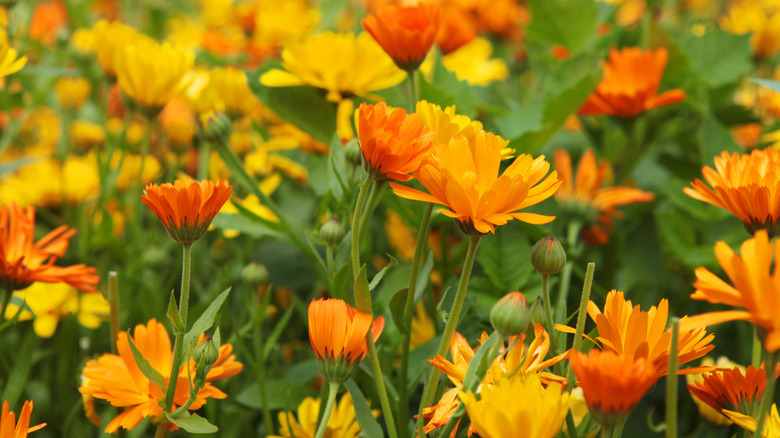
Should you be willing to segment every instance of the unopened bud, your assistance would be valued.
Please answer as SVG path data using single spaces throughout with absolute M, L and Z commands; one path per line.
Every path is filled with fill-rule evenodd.
M 564 268 L 567 259 L 566 254 L 561 244 L 554 236 L 548 235 L 538 242 L 531 250 L 531 261 L 534 268 L 543 275 L 553 275 L 558 273 Z
M 345 145 L 344 150 L 345 156 L 348 162 L 356 166 L 362 165 L 362 152 L 359 146 L 357 139 L 351 141 Z
M 225 145 L 228 143 L 232 129 L 232 123 L 229 117 L 224 114 L 210 111 L 199 116 L 198 120 L 199 132 L 199 136 L 204 140 L 218 142 Z
M 541 297 L 537 295 L 537 299 L 529 306 L 529 310 L 530 322 L 535 325 L 536 324 L 546 324 L 546 318 L 543 303 Z
M 265 266 L 254 261 L 244 267 L 241 272 L 241 279 L 246 283 L 251 286 L 258 286 L 264 284 L 268 281 L 269 274 Z
M 503 336 L 516 336 L 524 332 L 528 327 L 530 323 L 530 315 L 527 301 L 525 295 L 519 292 L 510 292 L 492 306 L 489 316 L 493 328 Z
M 219 352 L 211 337 L 207 337 L 204 341 L 200 343 L 193 349 L 192 356 L 193 358 L 198 364 L 203 363 L 207 367 L 211 366 L 219 359 Z
M 326 223 L 322 225 L 319 232 L 321 237 L 327 245 L 332 246 L 338 245 L 342 240 L 344 236 L 345 231 L 342 225 L 335 219 L 329 219 Z

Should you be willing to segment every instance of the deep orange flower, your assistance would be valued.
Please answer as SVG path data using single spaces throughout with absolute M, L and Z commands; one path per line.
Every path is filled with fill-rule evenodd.
M 96 360 L 88 361 L 83 371 L 82 385 L 78 389 L 83 395 L 105 400 L 117 407 L 126 408 L 107 425 L 105 432 L 111 433 L 122 427 L 129 430 L 134 428 L 146 417 L 157 418 L 164 410 L 159 404 L 165 394 L 162 389 L 147 379 L 137 366 L 128 342 L 128 333 L 123 331 L 117 336 L 117 349 L 119 354 L 105 354 Z M 140 324 L 135 327 L 132 339 L 140 352 L 150 365 L 162 375 L 167 385 L 170 377 L 173 355 L 169 334 L 163 325 L 152 318 L 146 325 Z M 219 357 L 207 374 L 205 386 L 199 390 L 195 402 L 187 409 L 196 410 L 205 404 L 208 398 L 222 399 L 228 396 L 210 383 L 237 375 L 243 369 L 243 365 L 235 360 L 231 344 L 222 344 L 219 349 Z M 196 363 L 191 358 L 189 363 L 180 368 L 175 388 L 174 410 L 188 401 L 191 382 L 188 382 L 188 373 L 195 379 Z M 173 431 L 177 427 L 171 423 L 169 429 Z
M 473 40 L 477 36 L 476 27 L 474 20 L 469 14 L 457 8 L 448 8 L 443 10 L 441 25 L 436 41 L 443 54 L 447 54 L 452 52 L 463 46 Z
M 436 134 L 429 131 L 417 114 L 407 114 L 405 110 L 401 108 L 389 109 L 384 101 L 373 105 L 361 104 L 358 113 L 357 126 L 360 146 L 364 159 L 366 172 L 372 177 L 379 180 L 390 179 L 400 181 L 407 181 L 413 179 L 409 174 L 418 170 L 422 162 L 428 155 L 436 138 Z
M 574 351 L 569 355 L 569 361 L 576 376 L 578 384 L 582 388 L 588 409 L 595 421 L 607 428 L 611 429 L 625 420 L 633 408 L 658 379 L 655 365 L 644 358 L 618 354 L 611 351 L 602 351 L 594 349 L 587 354 Z
M 411 71 L 417 69 L 435 42 L 439 31 L 441 11 L 440 7 L 436 5 L 419 3 L 418 5 L 406 7 L 390 6 L 380 9 L 376 15 L 370 14 L 361 22 L 365 30 L 369 32 L 402 70 Z
M 692 188 L 682 189 L 687 195 L 729 211 L 742 221 L 748 231 L 752 234 L 761 229 L 765 229 L 773 237 L 780 231 L 780 179 L 780 151 L 770 147 L 762 150 L 754 150 L 749 154 L 741 155 L 735 152 L 731 155 L 725 151 L 715 158 L 715 170 L 705 165 L 701 172 L 711 188 L 698 179 L 691 183 Z
M 639 48 L 610 49 L 609 62 L 603 63 L 604 76 L 601 82 L 577 113 L 587 116 L 609 115 L 624 118 L 631 118 L 651 109 L 677 103 L 685 99 L 686 94 L 683 90 L 675 89 L 658 94 L 658 90 L 668 58 L 668 52 L 665 48 L 661 47 L 654 51 L 650 50 L 644 51 Z
M 34 282 L 55 283 L 64 282 L 85 292 L 97 292 L 96 286 L 100 281 L 95 268 L 81 264 L 64 267 L 54 265 L 58 258 L 63 257 L 69 245 L 69 240 L 77 231 L 64 225 L 57 228 L 36 242 L 34 241 L 35 225 L 35 210 L 31 205 L 24 209 L 14 203 L 3 205 L 0 209 L 0 288 L 7 290 L 22 290 Z
M 378 339 L 384 327 L 384 318 L 380 316 L 374 321 L 371 314 L 358 311 L 342 300 L 336 299 L 320 299 L 311 301 L 308 310 L 308 322 L 309 338 L 322 374 L 327 381 L 342 383 L 347 380 L 367 354 L 368 350 L 366 337 L 370 329 L 374 340 Z
M 226 180 L 219 180 L 215 183 L 206 179 L 199 183 L 192 180 L 176 180 L 173 184 L 165 183 L 159 186 L 155 184 L 148 184 L 141 199 L 158 217 L 166 230 L 173 239 L 183 244 L 190 244 L 201 238 L 206 232 L 211 222 L 232 193 L 232 188 Z
M 704 267 L 700 267 L 695 270 L 696 280 L 693 285 L 696 289 L 690 298 L 742 308 L 746 310 L 733 310 L 719 311 L 693 316 L 684 325 L 681 320 L 681 327 L 697 327 L 735 320 L 747 320 L 754 324 L 762 338 L 765 350 L 771 352 L 780 350 L 780 320 L 777 316 L 777 311 L 780 307 L 780 270 L 777 266 L 777 259 L 780 259 L 780 241 L 770 242 L 766 230 L 759 230 L 754 237 L 744 242 L 741 247 L 741 254 L 737 254 L 723 241 L 718 242 L 715 247 L 716 258 L 733 284 L 728 284 Z
M 446 145 L 439 145 L 414 175 L 430 193 L 426 193 L 415 189 L 391 182 L 394 193 L 404 198 L 443 205 L 449 208 L 438 211 L 454 219 L 466 234 L 495 232 L 495 225 L 503 225 L 513 218 L 532 224 L 543 224 L 551 222 L 555 217 L 518 211 L 550 198 L 562 184 L 555 171 L 547 175 L 550 166 L 543 156 L 535 158 L 527 154 L 520 155 L 499 175 L 503 150 L 509 142 L 493 134 L 478 130 L 469 140 L 463 135 L 454 136 Z
M 58 33 L 68 26 L 69 20 L 68 12 L 64 4 L 58 0 L 49 0 L 38 2 L 32 16 L 29 28 L 29 36 L 31 40 L 39 41 L 42 44 L 50 46 L 54 44 Z
M 757 369 L 750 365 L 744 373 L 738 367 L 728 370 L 718 370 L 702 375 L 702 380 L 688 385 L 691 394 L 710 406 L 719 413 L 724 409 L 748 415 L 752 415 L 766 387 L 767 379 L 764 367 Z
M 33 401 L 25 401 L 17 423 L 14 413 L 10 411 L 8 403 L 4 400 L 0 419 L 0 438 L 26 438 L 29 432 L 34 432 L 44 427 L 46 423 L 41 424 L 33 427 L 29 427 L 30 416 L 33 408 Z
M 588 149 L 581 158 L 578 165 L 576 175 L 572 173 L 571 157 L 566 150 L 556 150 L 554 154 L 554 166 L 559 173 L 562 184 L 555 197 L 563 210 L 569 211 L 584 222 L 586 227 L 582 232 L 582 236 L 589 244 L 596 245 L 604 244 L 608 241 L 611 230 L 613 218 L 622 218 L 622 213 L 615 207 L 642 202 L 648 202 L 654 199 L 654 194 L 635 188 L 623 186 L 602 187 L 610 171 L 608 162 L 602 160 L 598 165 L 593 150 Z

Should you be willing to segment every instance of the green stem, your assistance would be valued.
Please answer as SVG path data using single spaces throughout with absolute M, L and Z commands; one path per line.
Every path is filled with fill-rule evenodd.
M 351 256 L 353 272 L 353 279 L 357 279 L 360 268 L 359 250 L 360 248 L 360 228 L 361 218 L 369 188 L 374 182 L 373 178 L 367 177 L 361 185 L 355 210 L 353 214 L 351 230 Z M 357 309 L 361 312 L 371 313 L 371 309 Z
M 372 334 L 370 329 L 366 336 L 368 351 L 368 357 L 373 373 L 373 378 L 376 385 L 378 394 L 380 399 L 380 403 L 388 432 L 389 438 L 397 438 L 398 436 L 390 402 L 384 382 L 384 378 Z
M 756 327 L 754 325 L 753 330 L 753 335 L 752 358 L 751 363 L 755 368 L 759 368 L 761 363 L 762 353 L 763 348 L 761 340 L 759 339 Z
M 624 428 L 625 422 L 620 422 L 614 429 L 612 433 L 612 438 L 619 438 L 623 435 L 622 434 Z
M 13 288 L 9 286 L 5 289 L 5 293 L 3 299 L 2 305 L 2 309 L 0 315 L 0 320 L 4 320 L 7 308 L 10 302 L 10 300 L 13 294 L 14 290 Z
M 108 299 L 110 307 L 110 318 L 111 340 L 111 350 L 113 354 L 117 354 L 117 344 L 116 344 L 119 332 L 119 301 L 118 278 L 118 274 L 114 271 L 110 271 L 108 274 Z
M 567 429 L 569 438 L 578 438 L 577 427 L 575 423 L 571 409 L 569 409 L 566 418 Z
M 547 325 L 547 331 L 551 338 L 551 343 L 553 347 L 553 351 L 557 346 L 557 333 L 554 328 L 554 319 L 552 311 L 551 302 L 549 291 L 549 275 L 542 275 L 542 295 L 546 321 Z
M 677 438 L 677 419 L 678 387 L 678 377 L 677 373 L 678 369 L 679 331 L 679 318 L 674 317 L 671 322 L 671 340 L 669 362 L 669 367 L 667 379 L 666 398 L 666 438 Z
M 588 304 L 592 286 L 595 268 L 595 263 L 591 262 L 587 265 L 578 313 L 573 344 L 573 350 L 579 352 L 581 349 Z M 567 379 L 570 383 L 574 377 L 573 370 L 569 363 L 567 374 Z
M 776 384 L 775 371 L 778 355 L 777 351 L 773 352 L 765 351 L 765 360 L 764 365 L 767 378 L 767 385 L 761 400 L 761 403 L 759 408 L 756 429 L 754 433 L 754 438 L 762 438 L 762 431 L 766 422 L 766 418 L 770 415 L 770 407 L 773 401 Z
M 410 85 L 410 93 L 409 97 L 410 101 L 409 112 L 410 114 L 416 110 L 416 105 L 418 100 L 416 79 L 415 70 L 409 70 L 408 73 L 408 81 Z
M 365 203 L 365 209 L 361 214 L 359 229 L 359 239 L 362 239 L 365 234 L 367 227 L 377 203 L 381 189 L 384 187 L 384 181 L 375 181 L 372 185 Z
M 602 427 L 601 432 L 601 437 L 604 438 L 612 438 L 612 429 L 606 428 L 607 427 Z
M 168 431 L 168 423 L 170 423 L 166 420 L 162 420 L 158 425 L 155 433 L 154 438 L 163 438 L 167 437 Z
M 570 221 L 567 232 L 568 254 L 568 260 L 562 273 L 559 289 L 558 301 L 558 305 L 561 306 L 566 303 L 566 302 L 571 281 L 571 276 L 573 269 L 573 259 L 579 254 L 578 239 L 582 224 L 578 221 Z
M 329 393 L 323 417 L 315 434 L 315 438 L 322 438 L 324 435 L 327 428 L 327 424 L 329 420 L 335 402 L 339 387 L 338 383 L 329 382 Z
M 399 422 L 398 426 L 402 437 L 407 437 L 408 427 L 402 427 L 407 421 L 409 415 L 408 396 L 408 371 L 413 315 L 417 281 L 428 236 L 430 219 L 432 212 L 433 204 L 428 203 L 419 228 L 411 269 L 406 299 L 404 307 L 403 320 L 404 327 L 401 344 L 402 348 L 401 361 L 401 365 L 399 371 L 397 387 L 399 392 L 399 413 L 398 418 Z
M 449 316 L 436 354 L 445 357 L 452 337 L 455 331 L 467 290 L 477 250 L 481 237 L 480 235 L 473 235 L 470 238 L 464 262 L 463 269 L 454 300 L 451 311 Z M 423 417 L 422 412 L 423 408 L 431 405 L 436 393 L 441 372 L 438 368 L 434 368 L 425 383 L 424 389 L 417 422 L 417 429 L 420 436 L 425 436 L 422 430 Z

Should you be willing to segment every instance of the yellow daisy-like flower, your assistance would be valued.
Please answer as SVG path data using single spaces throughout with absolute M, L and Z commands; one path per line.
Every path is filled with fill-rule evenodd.
M 241 70 L 231 67 L 222 67 L 213 69 L 209 73 L 209 81 L 207 86 L 201 93 L 201 98 L 207 101 L 205 105 L 210 110 L 225 113 L 232 118 L 237 118 L 254 112 L 260 104 L 258 100 L 251 91 L 247 83 L 246 74 Z
M 776 404 L 772 404 L 770 414 L 768 414 L 764 429 L 760 435 L 764 438 L 780 438 L 780 417 Z M 723 413 L 732 421 L 748 431 L 755 432 L 757 425 L 757 420 L 747 415 L 732 411 L 724 410 Z
M 283 1 L 260 1 L 254 17 L 255 25 L 254 40 L 263 46 L 281 46 L 305 36 L 315 28 L 320 21 L 320 11 L 309 6 L 309 2 L 302 0 L 287 0 Z
M 470 42 L 453 52 L 442 57 L 442 63 L 446 69 L 455 73 L 458 79 L 467 81 L 470 85 L 485 86 L 493 82 L 505 79 L 509 74 L 509 70 L 504 60 L 500 59 L 490 59 L 493 49 L 491 44 L 487 39 L 481 38 L 475 38 Z
M 86 151 L 93 147 L 104 145 L 106 138 L 106 132 L 102 125 L 85 120 L 75 120 L 70 125 L 70 140 L 72 145 L 76 146 L 79 151 Z
M 520 377 L 503 379 L 491 387 L 483 388 L 480 401 L 472 392 L 459 394 L 474 427 L 481 438 L 552 438 L 560 431 L 572 402 L 568 393 L 563 392 L 560 383 L 549 383 L 545 389 L 538 374 L 531 374 Z
M 124 47 L 140 37 L 137 30 L 118 21 L 110 22 L 101 19 L 92 29 L 92 43 L 98 59 L 98 62 L 103 70 L 109 77 L 116 77 L 115 55 Z
M 15 203 L 23 207 L 30 205 L 49 207 L 59 205 L 61 201 L 61 179 L 60 175 L 61 169 L 59 162 L 55 159 L 48 159 L 21 167 L 15 171 L 0 176 L 0 204 Z
M 297 419 L 293 412 L 280 412 L 278 416 L 280 425 L 279 435 L 270 435 L 266 438 L 314 438 L 316 431 L 318 414 L 321 400 L 308 397 L 298 406 Z M 325 436 L 332 438 L 357 438 L 360 432 L 360 427 L 356 420 L 352 399 L 350 393 L 345 393 L 334 408 L 326 426 Z M 372 413 L 376 418 L 381 411 L 372 409 Z
M 139 172 L 141 175 L 141 184 L 146 184 L 154 180 L 160 174 L 161 166 L 157 158 L 148 155 L 145 159 L 138 155 L 134 155 L 126 154 L 121 158 L 118 153 L 113 155 L 110 165 L 112 171 L 118 171 L 116 179 L 116 187 L 122 191 L 128 190 L 138 183 Z M 143 170 L 140 169 L 143 164 Z
M 56 82 L 55 87 L 56 94 L 59 105 L 64 109 L 75 111 L 82 105 L 89 96 L 91 89 L 91 83 L 86 78 L 67 77 L 63 77 Z
M 751 40 L 751 48 L 757 57 L 768 58 L 780 50 L 780 5 L 770 0 L 743 0 L 731 2 L 728 9 L 727 15 L 723 16 L 719 21 L 720 26 L 728 32 L 736 34 L 745 34 L 752 33 Z
M 27 56 L 18 57 L 18 53 L 16 49 L 11 48 L 4 35 L 0 40 L 0 78 L 17 72 L 23 68 L 26 64 L 27 60 Z
M 96 198 L 101 189 L 97 159 L 95 155 L 93 153 L 83 156 L 79 156 L 71 155 L 66 158 L 62 171 L 62 195 L 64 200 L 72 204 L 76 205 L 88 200 Z

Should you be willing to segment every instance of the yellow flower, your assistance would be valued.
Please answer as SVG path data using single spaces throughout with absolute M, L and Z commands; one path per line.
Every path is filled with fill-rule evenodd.
M 780 438 L 780 417 L 776 404 L 772 404 L 770 414 L 767 414 L 767 420 L 761 435 L 764 438 Z M 723 413 L 732 421 L 748 431 L 755 432 L 757 425 L 757 420 L 747 415 L 732 411 L 724 410 Z
M 161 166 L 157 158 L 149 155 L 144 159 L 139 155 L 135 155 L 125 154 L 123 158 L 118 154 L 113 154 L 111 162 L 111 167 L 112 171 L 119 171 L 116 180 L 116 186 L 119 190 L 124 191 L 132 188 L 138 184 L 139 171 L 141 174 L 141 185 L 144 185 L 154 180 L 160 174 Z M 143 172 L 140 171 L 143 162 Z
M 82 105 L 89 96 L 91 88 L 90 82 L 86 78 L 64 77 L 56 81 L 55 89 L 59 105 L 64 109 L 75 111 Z
M 117 21 L 111 22 L 105 20 L 101 20 L 95 24 L 92 30 L 92 34 L 94 49 L 97 54 L 98 62 L 105 73 L 110 77 L 116 77 L 115 56 L 122 48 L 139 38 L 139 34 L 135 29 Z
M 27 158 L 36 157 L 46 158 L 53 155 L 55 151 L 60 138 L 60 134 L 62 130 L 61 123 L 58 113 L 50 108 L 44 107 L 40 107 L 31 111 L 28 117 L 23 123 L 16 140 L 6 151 L 3 155 L 3 158 L 8 159 L 23 157 Z
M 252 113 L 261 104 L 251 91 L 247 83 L 247 79 L 244 72 L 232 67 L 220 67 L 212 70 L 209 74 L 209 82 L 205 90 L 201 92 L 202 97 L 204 94 L 213 96 L 211 103 L 209 110 L 225 113 L 232 118 L 237 118 Z
M 491 387 L 483 388 L 480 401 L 472 392 L 459 394 L 476 432 L 483 438 L 551 438 L 557 435 L 561 428 L 572 402 L 568 393 L 562 391 L 561 384 L 551 383 L 544 387 L 538 374 L 530 374 L 525 376 L 503 379 Z
M 270 435 L 266 438 L 314 438 L 316 431 L 318 414 L 321 401 L 307 396 L 299 406 L 297 412 L 298 416 L 297 420 L 293 412 L 280 412 L 278 417 L 280 425 L 279 435 Z M 325 436 L 331 438 L 358 438 L 360 431 L 360 427 L 356 420 L 355 411 L 350 393 L 346 392 L 334 408 L 326 426 Z M 376 418 L 381 411 L 372 409 L 372 413 Z
M 208 27 L 217 27 L 227 25 L 232 21 L 233 15 L 233 9 L 232 0 L 200 0 L 203 16 Z
M 136 146 L 142 141 L 146 129 L 144 123 L 137 120 L 131 121 L 124 134 L 124 146 L 128 147 L 132 146 Z M 120 136 L 124 128 L 124 123 L 122 119 L 115 117 L 111 117 L 106 124 L 106 129 L 109 134 L 116 136 Z
M 75 146 L 81 151 L 85 151 L 93 147 L 100 146 L 105 143 L 106 133 L 103 126 L 86 120 L 75 120 L 70 125 L 70 136 L 71 144 Z
M 63 199 L 68 202 L 74 204 L 79 204 L 85 201 L 93 199 L 97 196 L 101 188 L 96 156 L 92 153 L 82 157 L 71 155 L 66 158 L 63 168 L 62 183 Z
M 27 56 L 18 57 L 18 53 L 17 50 L 10 47 L 7 41 L 7 37 L 3 34 L 0 39 L 0 78 L 4 77 L 17 72 L 23 68 L 27 61 Z
M 21 167 L 14 172 L 3 174 L 0 178 L 0 204 L 15 203 L 23 207 L 30 205 L 51 207 L 58 205 L 61 201 L 61 168 L 59 162 L 55 159 L 48 159 Z
M 485 86 L 495 81 L 502 80 L 509 76 L 509 71 L 505 62 L 501 59 L 490 59 L 493 49 L 491 44 L 487 39 L 481 38 L 475 38 L 475 39 L 453 52 L 442 57 L 442 63 L 447 70 L 454 72 L 459 80 L 465 80 L 471 85 Z
M 70 47 L 77 53 L 84 55 L 92 54 L 96 52 L 96 45 L 94 33 L 91 29 L 79 28 L 72 33 L 70 40 Z
M 262 218 L 274 222 L 278 222 L 278 219 L 272 210 L 262 204 L 257 196 L 253 195 L 249 195 L 239 202 L 242 207 Z M 271 195 L 277 189 L 281 182 L 281 175 L 277 174 L 272 174 L 259 183 L 259 188 L 265 195 Z M 228 200 L 223 206 L 220 211 L 221 214 L 240 214 L 238 209 L 234 204 L 233 200 Z M 240 232 L 234 229 L 223 229 L 223 235 L 227 238 L 233 238 L 239 236 Z
M 320 19 L 319 11 L 310 7 L 306 0 L 286 0 L 284 1 L 261 1 L 255 14 L 255 32 L 253 36 L 254 40 L 264 46 L 283 46 L 288 43 L 299 39 L 305 36 L 316 27 Z
M 730 3 L 727 14 L 719 20 L 720 27 L 728 32 L 736 34 L 743 34 L 752 33 L 751 40 L 751 46 L 754 54 L 759 57 L 768 58 L 780 50 L 780 8 L 777 3 L 770 0 L 741 0 Z
M 424 302 L 420 301 L 416 306 L 412 321 L 412 329 L 410 339 L 410 351 L 426 343 L 436 335 L 436 328 L 434 323 L 427 311 Z

